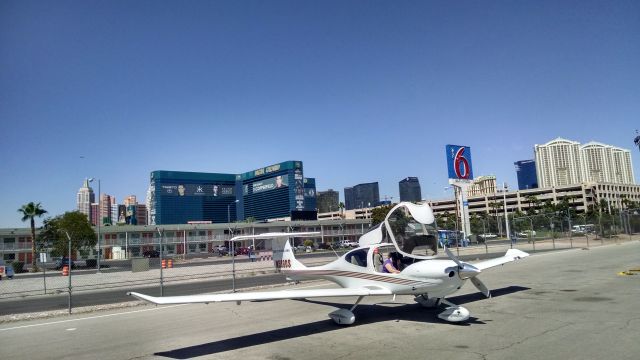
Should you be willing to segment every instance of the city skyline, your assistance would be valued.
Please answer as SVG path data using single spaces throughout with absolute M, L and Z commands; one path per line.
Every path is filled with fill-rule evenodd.
M 0 2 L 0 120 L 1 187 L 6 189 L 0 209 L 0 227 L 24 227 L 16 210 L 30 201 L 40 202 L 51 217 L 76 208 L 74 199 L 85 178 L 101 179 L 101 192 L 121 199 L 133 194 L 143 203 L 152 170 L 240 173 L 245 170 L 299 158 L 305 165 L 305 175 L 316 179 L 316 190 L 338 189 L 344 202 L 343 187 L 366 182 L 379 182 L 380 198 L 398 199 L 398 180 L 413 175 L 420 180 L 423 198 L 448 198 L 445 144 L 471 146 L 475 177 L 491 174 L 514 189 L 518 186 L 514 162 L 535 157 L 533 146 L 560 137 L 583 143 L 595 141 L 630 150 L 636 178 L 640 172 L 634 140 L 640 106 L 640 19 L 640 2 L 508 2 L 476 3 L 327 1 L 322 3 L 233 1 L 174 3 L 64 1 L 53 3 Z

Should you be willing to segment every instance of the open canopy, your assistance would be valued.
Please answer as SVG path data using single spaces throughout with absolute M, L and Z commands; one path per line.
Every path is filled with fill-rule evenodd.
M 432 211 L 428 204 L 417 205 L 412 203 L 405 202 L 401 202 L 390 210 L 385 219 L 385 221 L 373 227 L 359 239 L 359 246 L 367 246 L 384 243 L 392 243 L 396 248 L 396 250 L 406 256 L 429 259 L 437 255 L 437 233 L 434 227 L 434 216 Z

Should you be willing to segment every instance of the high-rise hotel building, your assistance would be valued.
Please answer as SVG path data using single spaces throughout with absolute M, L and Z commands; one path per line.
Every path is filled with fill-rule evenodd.
M 287 161 L 239 174 L 185 172 L 160 170 L 151 172 L 149 190 L 147 194 L 147 201 L 151 225 L 166 224 L 182 224 L 191 222 L 222 223 L 249 220 L 263 220 L 289 217 L 293 219 L 305 216 L 306 212 L 316 213 L 316 204 L 315 179 L 303 177 L 303 165 L 301 161 Z
M 95 201 L 95 195 L 92 188 L 89 185 L 88 179 L 85 179 L 82 186 L 79 190 L 77 194 L 77 210 L 82 213 L 86 215 L 89 221 L 93 220 L 92 219 L 91 214 L 92 214 L 91 210 L 91 206 Z
M 583 145 L 577 142 L 559 138 L 542 145 L 534 146 L 538 183 L 541 188 L 574 184 L 586 182 L 629 184 L 635 184 L 630 152 L 631 151 L 596 142 L 590 142 Z

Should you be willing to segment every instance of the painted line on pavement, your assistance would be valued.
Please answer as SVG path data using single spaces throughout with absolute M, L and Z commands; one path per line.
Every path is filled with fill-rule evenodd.
M 5 331 L 15 330 L 34 327 L 38 327 L 42 326 L 59 324 L 71 322 L 102 318 L 110 317 L 115 316 L 126 315 L 136 313 L 149 311 L 153 311 L 181 306 L 188 305 L 190 304 L 178 304 L 172 305 L 159 307 L 148 309 L 136 310 L 127 312 L 102 315 L 88 317 L 84 318 L 70 319 L 51 322 L 35 324 L 19 326 L 7 328 L 0 328 L 0 332 Z

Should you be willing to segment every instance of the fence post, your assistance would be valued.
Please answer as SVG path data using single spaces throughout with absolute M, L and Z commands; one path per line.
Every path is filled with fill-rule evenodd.
M 160 295 L 162 298 L 163 294 L 163 269 L 162 265 L 163 259 L 163 237 L 164 231 L 162 230 L 161 232 L 160 228 L 156 227 L 157 232 L 160 236 L 159 243 L 160 241 L 160 264 L 161 262 L 160 271 Z
M 68 272 L 68 314 L 71 315 L 72 311 L 72 271 L 71 267 L 72 262 L 71 257 L 71 238 L 67 231 L 65 229 L 65 233 L 68 239 Z M 64 263 L 61 264 L 64 265 Z

